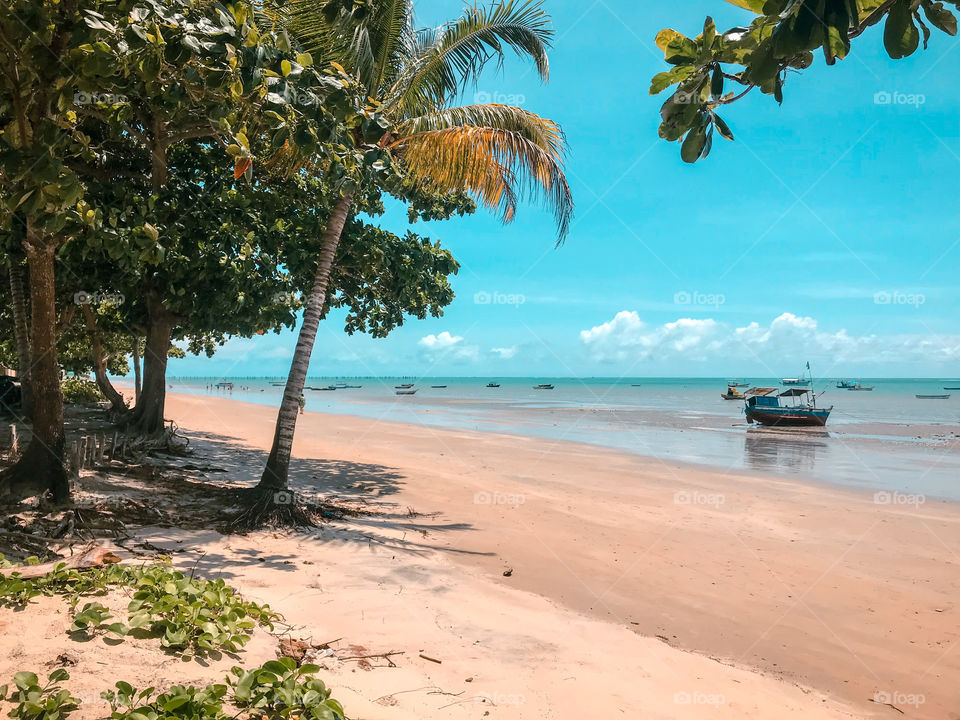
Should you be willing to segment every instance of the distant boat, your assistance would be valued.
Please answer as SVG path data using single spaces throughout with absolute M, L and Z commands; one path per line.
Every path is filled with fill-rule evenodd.
M 851 387 L 847 387 L 848 391 L 873 391 L 875 386 L 865 386 L 858 383 Z
M 501 384 L 491 382 L 486 385 L 487 388 L 499 388 Z
M 758 423 L 763 425 L 784 427 L 795 426 L 807 426 L 820 427 L 825 426 L 833 408 L 817 408 L 814 395 L 810 390 L 795 387 L 779 392 L 774 388 L 753 388 L 746 393 L 745 414 L 748 423 Z M 792 398 L 795 404 L 787 405 L 781 403 L 781 398 Z
M 396 389 L 409 389 L 413 387 L 413 383 L 405 383 L 407 384 L 403 384 L 395 386 Z
M 417 391 L 416 389 L 396 389 L 396 395 L 415 395 Z
M 642 387 L 642 385 L 640 384 L 632 384 L 632 387 Z
M 336 389 L 358 389 L 362 387 L 361 385 L 350 385 L 339 383 L 333 386 Z
M 745 395 L 737 390 L 737 385 L 733 384 L 728 384 L 728 388 L 726 393 L 721 394 L 721 397 L 725 400 L 740 400 L 747 399 Z
M 307 387 L 306 389 L 313 391 L 335 391 L 336 389 L 335 387 L 329 386 L 327 387 Z
M 748 383 L 733 381 L 728 381 L 728 387 L 734 388 L 749 387 L 750 384 Z
M 917 394 L 916 397 L 918 399 L 950 399 L 951 395 L 947 394 L 941 395 L 933 395 Z
M 551 390 L 555 389 L 555 386 L 551 384 L 540 384 L 533 386 L 533 389 L 538 390 Z
M 960 386 L 956 387 L 945 387 L 942 389 L 947 390 L 960 390 Z
M 851 381 L 841 380 L 836 383 L 836 387 L 839 389 L 852 389 L 857 386 L 857 382 Z
M 802 387 L 809 386 L 811 380 L 804 378 L 785 378 L 781 380 L 781 384 L 785 386 L 795 386 Z

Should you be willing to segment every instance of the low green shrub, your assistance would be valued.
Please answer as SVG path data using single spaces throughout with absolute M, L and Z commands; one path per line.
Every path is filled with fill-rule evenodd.
M 62 689 L 58 683 L 69 679 L 69 675 L 64 669 L 57 669 L 50 673 L 45 684 L 41 687 L 38 676 L 34 673 L 25 671 L 16 673 L 13 679 L 15 689 L 8 694 L 8 685 L 0 685 L 0 701 L 8 700 L 15 705 L 8 715 L 16 720 L 58 720 L 64 718 L 79 707 L 81 701 L 71 695 L 69 691 Z
M 106 399 L 95 382 L 81 378 L 66 378 L 61 383 L 61 388 L 65 402 L 79 404 L 94 404 L 105 400 Z
M 205 580 L 189 577 L 161 563 L 137 567 L 114 564 L 82 571 L 57 565 L 53 572 L 37 579 L 24 579 L 17 573 L 4 573 L 3 568 L 12 566 L 0 554 L 0 606 L 23 606 L 36 596 L 64 595 L 75 615 L 70 632 L 106 631 L 122 637 L 135 629 L 159 637 L 162 646 L 179 651 L 184 656 L 216 651 L 235 653 L 245 645 L 258 624 L 272 629 L 276 614 L 267 606 L 244 600 L 221 579 Z M 112 613 L 100 603 L 88 602 L 77 612 L 81 599 L 106 594 L 112 587 L 128 587 L 134 591 L 129 605 L 127 623 L 111 622 Z M 27 564 L 36 563 L 32 557 Z

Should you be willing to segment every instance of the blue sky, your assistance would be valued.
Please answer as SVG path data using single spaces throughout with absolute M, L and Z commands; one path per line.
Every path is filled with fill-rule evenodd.
M 678 147 L 657 138 L 661 97 L 648 95 L 649 77 L 667 68 L 652 40 L 664 26 L 695 36 L 710 13 L 722 29 L 747 22 L 747 14 L 719 0 L 545 0 L 557 30 L 549 85 L 542 86 L 528 66 L 510 61 L 501 73 L 489 72 L 477 86 L 478 99 L 508 100 L 563 124 L 570 146 L 566 170 L 577 201 L 577 216 L 569 240 L 557 250 L 551 215 L 536 206 L 523 206 L 515 222 L 505 227 L 484 210 L 466 219 L 415 226 L 417 232 L 441 239 L 463 265 L 454 285 L 458 296 L 442 318 L 410 322 L 386 340 L 344 335 L 341 317 L 330 317 L 320 331 L 310 374 L 378 375 L 382 374 L 594 376 L 769 376 L 797 374 L 809 358 L 824 376 L 960 376 L 960 234 L 957 199 L 960 188 L 960 129 L 954 85 L 960 57 L 957 40 L 935 31 L 928 50 L 896 63 L 884 56 L 879 26 L 855 41 L 853 56 L 828 69 L 819 56 L 812 70 L 789 78 L 783 107 L 758 92 L 723 113 L 738 139 L 734 144 L 717 139 L 712 156 L 692 167 L 681 162 Z M 286 375 L 294 334 L 231 341 L 214 359 L 189 357 L 171 362 L 170 375 Z M 419 22 L 434 25 L 460 12 L 454 0 L 418 0 Z M 397 233 L 406 229 L 405 209 L 396 206 L 378 221 Z

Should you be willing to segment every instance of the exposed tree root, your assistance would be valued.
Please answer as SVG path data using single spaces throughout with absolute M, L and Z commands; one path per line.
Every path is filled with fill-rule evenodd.
M 343 506 L 326 503 L 306 502 L 301 499 L 298 494 L 288 489 L 278 490 L 256 487 L 237 491 L 242 509 L 228 520 L 220 531 L 226 534 L 241 534 L 262 529 L 307 529 L 317 527 L 326 521 L 357 515 L 355 510 Z

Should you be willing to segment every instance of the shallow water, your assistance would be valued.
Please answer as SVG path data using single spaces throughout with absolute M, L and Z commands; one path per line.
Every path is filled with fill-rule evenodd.
M 742 402 L 721 400 L 727 379 L 429 378 L 310 378 L 308 386 L 321 387 L 340 381 L 362 388 L 306 392 L 307 410 L 352 415 L 438 427 L 510 433 L 581 442 L 616 448 L 660 459 L 704 464 L 728 471 L 755 471 L 853 487 L 917 494 L 960 501 L 960 391 L 944 391 L 943 386 L 960 386 L 960 381 L 948 379 L 863 379 L 862 384 L 875 386 L 874 392 L 852 392 L 835 388 L 835 380 L 814 382 L 819 405 L 835 407 L 827 429 L 766 429 L 745 424 Z M 225 397 L 277 407 L 282 393 L 281 378 L 171 378 L 173 391 Z M 395 385 L 413 382 L 418 392 L 412 396 L 396 396 Z M 951 393 L 950 400 L 919 400 L 914 395 Z M 751 385 L 776 386 L 779 381 L 768 378 L 746 378 Z M 221 381 L 234 381 L 234 391 L 218 390 L 212 386 Z M 538 383 L 554 383 L 555 390 L 533 390 Z M 490 381 L 500 383 L 500 388 L 484 387 Z

